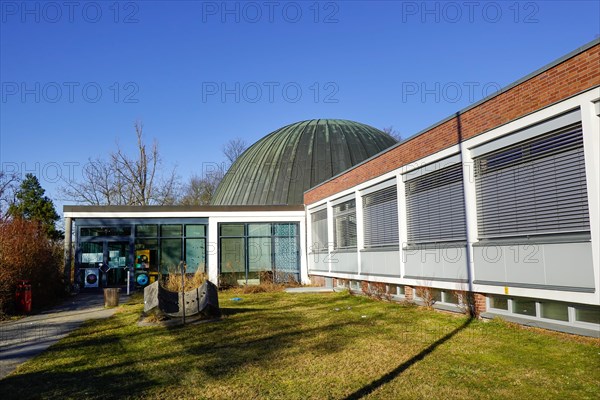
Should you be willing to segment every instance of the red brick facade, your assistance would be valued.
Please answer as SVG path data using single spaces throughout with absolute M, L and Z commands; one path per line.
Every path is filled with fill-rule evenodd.
M 485 312 L 487 308 L 486 303 L 486 299 L 485 295 L 478 293 L 474 293 L 475 313 L 478 316 Z
M 452 118 L 365 163 L 329 181 L 306 192 L 304 196 L 304 203 L 308 205 L 351 187 L 456 144 L 461 140 L 467 139 L 591 88 L 600 85 L 600 44 L 579 53 L 478 105 L 460 114 L 461 133 L 458 132 L 458 117 Z

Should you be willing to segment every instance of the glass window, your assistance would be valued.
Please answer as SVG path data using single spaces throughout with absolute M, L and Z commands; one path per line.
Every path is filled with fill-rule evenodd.
M 205 225 L 186 225 L 185 228 L 185 233 L 186 237 L 202 237 L 206 236 L 205 233 Z
M 534 300 L 523 298 L 518 299 L 513 299 L 512 303 L 513 305 L 513 312 L 519 314 L 530 316 L 536 316 L 536 303 Z
M 576 320 L 580 322 L 584 322 L 596 324 L 600 324 L 600 307 L 593 307 L 579 306 L 575 308 Z
M 239 279 L 245 279 L 245 266 L 246 254 L 244 246 L 244 238 L 221 238 L 221 274 L 230 274 L 235 273 L 239 274 Z
M 355 200 L 351 200 L 337 205 L 333 207 L 334 221 L 334 249 L 355 248 L 357 244 L 356 215 Z
M 220 227 L 221 233 L 220 231 L 221 236 L 244 236 L 244 225 L 242 224 L 222 224 Z
M 169 273 L 170 270 L 177 270 L 179 264 L 182 259 L 182 239 L 162 239 L 160 246 L 161 251 L 160 258 L 161 273 Z
M 405 192 L 407 216 L 407 236 L 409 244 L 466 240 L 465 205 L 464 198 L 462 164 L 456 164 L 421 176 L 407 181 L 405 185 Z
M 454 304 L 458 305 L 459 303 L 458 297 L 457 293 L 450 291 L 444 291 L 443 294 L 443 300 L 445 303 Z
M 298 267 L 299 263 L 299 252 L 296 237 L 274 237 L 274 244 L 275 248 L 274 253 L 274 264 L 278 279 L 285 281 L 289 281 L 292 276 L 297 280 L 299 271 Z
M 249 272 L 264 271 L 269 271 L 272 269 L 271 264 L 271 257 L 272 253 L 271 246 L 271 237 L 252 237 L 248 239 L 248 256 Z M 258 278 L 256 277 L 252 277 L 251 279 Z
M 271 236 L 271 225 L 269 224 L 248 224 L 248 236 Z
M 397 194 L 397 187 L 394 185 L 383 189 L 363 196 L 364 234 L 364 243 L 367 248 L 372 247 L 383 246 L 398 245 L 399 241 Z
M 297 235 L 296 229 L 297 225 L 289 223 L 284 223 L 286 224 L 274 224 L 274 232 L 275 236 L 293 236 Z
M 312 237 L 311 250 L 316 252 L 317 251 L 327 251 L 328 247 L 328 240 L 327 217 L 327 210 L 323 209 L 315 212 L 311 214 L 311 229 Z M 277 233 L 277 227 L 276 230 Z
M 558 302 L 541 302 L 541 317 L 551 319 L 563 321 L 569 321 L 568 311 L 568 307 L 566 304 Z
M 131 236 L 131 226 L 113 226 L 111 227 L 103 226 L 101 227 L 82 227 L 80 230 L 80 235 L 85 237 L 108 236 Z
M 490 296 L 489 299 L 490 308 L 499 309 L 508 311 L 508 300 L 506 297 L 496 296 Z
M 164 237 L 181 237 L 183 232 L 182 229 L 182 225 L 178 224 L 169 224 L 167 225 L 161 225 L 161 236 Z
M 205 256 L 206 252 L 205 239 L 203 238 L 199 238 L 195 239 L 185 239 L 185 257 L 187 268 L 187 273 L 194 273 L 198 270 L 206 272 Z
M 432 299 L 433 300 L 437 302 L 441 302 L 442 300 L 442 292 L 438 289 L 431 289 L 431 293 Z
M 386 293 L 393 295 L 401 295 L 401 296 L 405 295 L 405 290 L 404 286 L 400 285 L 397 285 L 389 284 L 387 285 L 386 286 Z
M 148 268 L 150 272 L 158 272 L 158 250 L 159 248 L 158 243 L 158 239 L 136 239 L 135 244 L 135 257 L 134 264 L 135 268 Z
M 84 242 L 80 244 L 81 250 L 81 268 L 94 268 L 98 267 L 98 263 L 103 263 L 103 243 L 94 243 Z
M 483 239 L 512 236 L 526 236 L 538 234 L 585 232 L 590 230 L 582 128 L 581 123 L 491 152 L 475 159 L 475 178 L 479 236 Z
M 158 226 L 156 225 L 137 225 L 135 230 L 136 236 L 137 237 L 157 237 L 158 235 Z

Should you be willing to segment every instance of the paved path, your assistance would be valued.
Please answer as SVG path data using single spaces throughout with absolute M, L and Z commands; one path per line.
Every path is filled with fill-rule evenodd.
M 61 305 L 35 315 L 29 316 L 17 321 L 0 323 L 0 380 L 16 369 L 18 365 L 37 355 L 81 325 L 84 321 L 92 319 L 106 318 L 114 314 L 116 308 L 104 309 L 103 294 L 79 294 Z

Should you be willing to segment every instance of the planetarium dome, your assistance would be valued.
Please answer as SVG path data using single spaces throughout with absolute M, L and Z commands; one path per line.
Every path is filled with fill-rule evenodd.
M 303 205 L 303 193 L 307 190 L 378 153 L 395 144 L 396 140 L 384 132 L 370 126 L 353 121 L 332 119 L 316 119 L 294 123 L 281 128 L 269 134 L 252 145 L 236 160 L 224 177 L 217 189 L 212 201 L 212 205 Z

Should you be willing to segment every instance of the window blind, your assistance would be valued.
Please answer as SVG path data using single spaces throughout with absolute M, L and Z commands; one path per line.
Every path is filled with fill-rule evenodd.
M 318 211 L 311 214 L 311 220 L 312 246 L 312 251 L 326 251 L 328 248 L 328 242 L 327 219 L 327 208 L 322 210 Z
M 355 199 L 337 205 L 333 207 L 334 227 L 334 249 L 355 248 L 357 244 L 356 231 L 357 233 L 356 224 L 356 210 Z
M 407 233 L 408 244 L 430 243 L 456 241 L 466 241 L 466 225 L 462 165 L 459 163 L 413 179 L 406 181 Z
M 475 159 L 478 229 L 480 239 L 560 233 L 579 232 L 589 232 L 590 228 L 585 169 L 582 129 L 580 123 L 484 155 Z
M 364 237 L 364 243 L 365 247 L 374 247 L 398 245 L 399 241 L 398 220 L 397 191 L 396 184 L 383 189 L 367 194 L 363 196 Z

